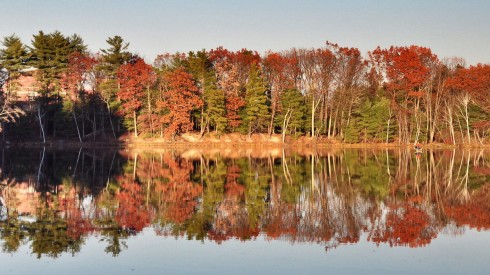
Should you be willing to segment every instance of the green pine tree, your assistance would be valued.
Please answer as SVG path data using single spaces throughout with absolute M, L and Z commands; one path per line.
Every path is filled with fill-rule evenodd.
M 106 49 L 101 49 L 103 62 L 101 64 L 99 68 L 101 70 L 107 75 L 111 78 L 114 78 L 119 67 L 124 64 L 128 62 L 131 58 L 132 54 L 126 50 L 129 48 L 129 43 L 125 42 L 121 36 L 109 37 L 106 41 L 110 46 Z
M 300 91 L 294 89 L 292 90 L 288 90 L 284 92 L 281 98 L 281 109 L 279 113 L 276 118 L 276 125 L 281 127 L 283 134 L 295 134 L 302 133 L 304 130 L 306 120 L 307 106 L 304 101 L 304 98 Z
M 22 42 L 19 37 L 14 34 L 6 37 L 5 36 L 2 42 L 4 49 L 0 50 L 0 62 L 4 68 L 8 71 L 8 82 L 7 91 L 10 92 L 15 89 L 16 85 L 16 80 L 20 77 L 22 70 L 26 68 L 26 63 L 28 59 L 28 54 L 26 46 Z
M 225 97 L 224 92 L 217 87 L 217 81 L 215 73 L 211 71 L 206 74 L 204 89 L 205 111 L 205 115 L 207 124 L 214 128 L 216 132 L 223 132 L 225 129 L 227 124 L 225 102 Z
M 268 120 L 269 116 L 269 109 L 267 103 L 268 98 L 266 94 L 267 88 L 267 83 L 262 76 L 260 70 L 257 66 L 253 65 L 250 72 L 248 81 L 246 85 L 246 93 L 245 100 L 246 104 L 244 110 L 244 115 L 243 119 L 247 128 L 249 137 L 253 132 L 262 130 L 262 129 L 267 127 Z
M 83 40 L 76 34 L 70 37 L 66 37 L 58 31 L 49 34 L 39 31 L 39 33 L 33 36 L 31 51 L 32 58 L 30 62 L 31 65 L 38 69 L 39 73 L 37 74 L 38 80 L 42 86 L 42 92 L 47 93 L 60 88 L 59 80 L 61 79 L 62 73 L 66 71 L 69 55 L 77 51 L 82 52 L 86 51 L 86 47 L 83 43 Z

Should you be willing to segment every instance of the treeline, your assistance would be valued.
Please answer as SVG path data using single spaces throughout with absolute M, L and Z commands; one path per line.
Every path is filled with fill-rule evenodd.
M 387 143 L 427 143 L 468 144 L 485 143 L 490 133 L 490 65 L 466 66 L 462 58 L 439 59 L 429 48 L 419 46 L 376 48 L 364 57 L 359 50 L 327 42 L 325 46 L 317 49 L 292 49 L 280 52 L 269 51 L 263 55 L 251 50 L 230 51 L 221 47 L 212 50 L 158 55 L 152 65 L 128 50 L 129 44 L 119 36 L 107 38 L 108 47 L 95 54 L 89 52 L 81 37 L 77 35 L 67 36 L 57 32 L 46 34 L 40 31 L 27 47 L 16 35 L 5 37 L 0 54 L 2 73 L 2 121 L 9 122 L 6 135 L 19 138 L 40 136 L 45 142 L 47 138 L 77 138 L 82 142 L 106 137 L 114 139 L 127 132 L 140 137 L 165 137 L 171 139 L 188 132 L 198 133 L 202 136 L 213 132 L 218 136 L 225 133 L 262 134 L 281 134 L 283 139 L 305 136 L 335 140 L 350 143 L 366 142 Z M 38 93 L 28 102 L 21 102 L 14 97 L 22 77 L 30 74 L 38 80 Z

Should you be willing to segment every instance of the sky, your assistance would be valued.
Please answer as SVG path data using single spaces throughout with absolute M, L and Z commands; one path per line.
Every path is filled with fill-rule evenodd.
M 490 0 L 379 0 L 353 0 L 349 1 L 309 0 L 225 0 L 112 0 L 0 0 L 0 38 L 16 33 L 29 46 L 33 35 L 42 30 L 46 33 L 58 30 L 67 36 L 76 33 L 82 36 L 91 51 L 95 52 L 107 47 L 106 38 L 119 35 L 130 44 L 129 50 L 151 61 L 160 53 L 187 52 L 191 50 L 211 49 L 221 46 L 233 50 L 245 48 L 264 53 L 269 50 L 278 51 L 295 47 L 316 48 L 324 46 L 326 41 L 337 43 L 341 46 L 357 47 L 365 54 L 378 47 L 418 45 L 428 47 L 441 58 L 450 57 L 464 57 L 469 65 L 480 63 L 490 63 Z

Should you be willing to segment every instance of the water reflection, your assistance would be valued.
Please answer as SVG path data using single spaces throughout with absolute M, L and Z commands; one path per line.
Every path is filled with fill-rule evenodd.
M 279 239 L 291 242 L 309 242 L 322 243 L 327 250 L 342 244 L 357 243 L 363 235 L 372 243 L 413 247 L 426 246 L 440 234 L 463 235 L 466 227 L 487 231 L 490 227 L 490 153 L 483 151 L 464 151 L 460 150 L 428 151 L 420 155 L 404 149 L 380 150 L 342 150 L 318 152 L 255 151 L 180 151 L 164 150 L 157 152 L 83 149 L 72 151 L 2 149 L 1 167 L 0 228 L 1 245 L 4 252 L 14 253 L 22 246 L 29 246 L 35 255 L 57 257 L 62 253 L 78 253 L 88 237 L 95 236 L 107 245 L 104 251 L 115 256 L 128 247 L 124 240 L 150 226 L 158 235 L 221 243 L 229 239 L 252 240 L 261 235 L 268 239 Z

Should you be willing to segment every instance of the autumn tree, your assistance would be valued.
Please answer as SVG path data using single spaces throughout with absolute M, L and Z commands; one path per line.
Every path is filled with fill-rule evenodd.
M 68 97 L 72 104 L 71 109 L 80 143 L 82 140 L 82 136 L 84 136 L 85 127 L 83 127 L 81 132 L 77 121 L 76 110 L 77 101 L 81 103 L 82 117 L 82 125 L 85 118 L 84 113 L 86 96 L 86 86 L 92 85 L 92 93 L 95 89 L 96 83 L 91 83 L 90 75 L 95 73 L 95 67 L 97 64 L 97 60 L 93 57 L 86 53 L 74 52 L 68 58 L 68 64 L 66 72 L 63 79 L 64 85 L 69 92 Z M 93 132 L 95 135 L 95 124 L 94 126 Z
M 324 109 L 329 107 L 328 101 L 330 97 L 328 93 L 332 90 L 331 86 L 333 83 L 335 74 L 336 60 L 335 56 L 331 50 L 327 48 L 323 49 L 301 49 L 297 51 L 298 65 L 301 71 L 300 78 L 301 79 L 300 86 L 301 84 L 300 90 L 305 92 L 311 107 L 310 108 L 309 112 L 311 119 L 311 137 L 314 138 L 320 132 L 316 131 L 316 127 L 321 127 L 324 125 L 317 125 L 316 121 L 318 108 L 323 101 L 324 105 Z M 328 114 L 328 111 L 323 110 Z
M 329 77 L 332 69 L 334 72 L 334 77 L 333 84 L 334 88 L 329 96 L 327 91 L 327 98 L 330 102 L 330 112 L 328 120 L 327 136 L 331 138 L 339 134 L 343 134 L 344 127 L 348 126 L 353 109 L 355 109 L 361 100 L 365 97 L 367 90 L 366 79 L 367 67 L 367 63 L 362 57 L 360 51 L 356 48 L 342 47 L 336 44 L 327 42 L 327 48 L 331 50 L 335 56 L 335 68 L 328 68 L 326 73 Z M 329 91 L 329 86 L 325 88 Z
M 431 86 L 432 74 L 432 66 L 437 60 L 437 56 L 433 54 L 429 48 L 417 46 L 403 47 L 395 47 L 393 46 L 388 49 L 381 49 L 380 47 L 369 53 L 371 62 L 381 70 L 386 77 L 386 87 L 389 93 L 395 108 L 395 113 L 398 124 L 398 133 L 399 141 L 409 143 L 412 139 L 411 134 L 415 134 L 414 141 L 416 144 L 421 136 L 423 115 L 421 102 Z M 411 118 L 415 118 L 412 123 Z
M 269 129 L 268 130 L 270 136 L 274 131 L 274 123 L 277 111 L 279 113 L 281 99 L 283 94 L 286 89 L 294 89 L 294 74 L 290 74 L 290 70 L 295 64 L 295 60 L 291 59 L 288 55 L 273 52 L 269 52 L 263 60 L 264 74 L 270 87 L 269 91 L 270 105 L 270 112 L 271 112 Z
M 138 137 L 138 131 L 137 127 L 138 123 L 137 119 L 138 113 L 142 107 L 146 96 L 145 92 L 148 88 L 154 82 L 155 78 L 152 67 L 144 62 L 144 60 L 140 58 L 135 58 L 135 60 L 119 67 L 117 74 L 118 80 L 121 84 L 121 88 L 117 95 L 120 99 L 122 103 L 121 113 L 125 116 L 127 120 L 132 120 L 132 127 L 134 131 L 134 136 Z
M 179 68 L 173 71 L 169 71 L 164 75 L 167 89 L 163 91 L 163 96 L 157 103 L 157 107 L 161 114 L 161 124 L 166 126 L 164 130 L 165 134 L 174 138 L 176 135 L 190 131 L 193 129 L 194 124 L 191 119 L 191 112 L 201 107 L 203 103 L 198 94 L 199 90 L 196 85 L 194 80 L 191 75 L 182 68 Z
M 465 123 L 466 133 L 468 143 L 471 143 L 471 136 L 470 115 L 469 106 L 473 103 L 479 107 L 488 114 L 490 113 L 490 65 L 477 64 L 476 66 L 471 66 L 468 68 L 457 68 L 455 74 L 448 79 L 447 84 L 453 91 L 457 93 L 456 97 L 458 102 L 460 116 L 462 117 Z M 483 119 L 476 123 L 480 124 L 484 123 L 490 119 Z
M 217 86 L 225 93 L 225 102 L 226 116 L 228 127 L 233 131 L 242 124 L 242 119 L 239 114 L 245 104 L 242 88 L 239 79 L 239 72 L 238 65 L 232 61 L 232 53 L 221 47 L 210 51 L 210 60 L 213 64 L 213 69 L 215 70 L 217 78 Z

